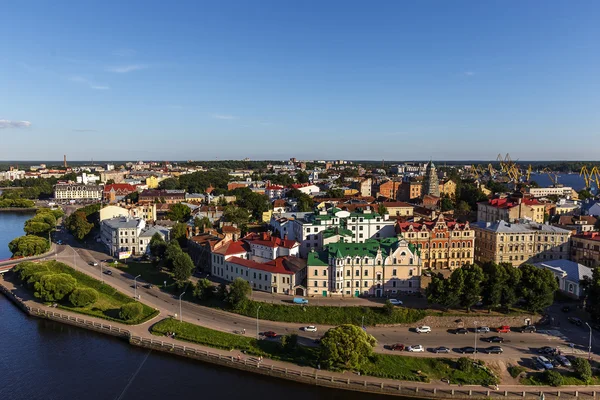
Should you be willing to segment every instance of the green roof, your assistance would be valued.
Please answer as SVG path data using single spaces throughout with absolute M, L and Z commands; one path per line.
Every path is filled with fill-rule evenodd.
M 347 229 L 341 228 L 329 228 L 322 232 L 323 237 L 325 238 L 329 238 L 336 235 L 347 236 L 353 236 L 353 232 Z
M 338 242 L 327 245 L 325 250 L 321 252 L 312 252 L 309 254 L 308 265 L 328 265 L 329 257 L 337 258 L 352 257 L 367 257 L 372 258 L 376 256 L 380 247 L 384 255 L 396 249 L 398 245 L 398 238 L 394 237 L 378 240 L 370 239 L 362 243 L 350 243 Z
M 322 251 L 323 252 L 317 252 L 316 251 L 308 253 L 307 265 L 316 266 L 327 266 L 328 264 L 328 259 L 326 253 Z

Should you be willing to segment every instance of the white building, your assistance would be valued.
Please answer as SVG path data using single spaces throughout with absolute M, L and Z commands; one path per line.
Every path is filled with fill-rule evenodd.
M 146 254 L 149 250 L 148 246 L 153 235 L 157 233 L 161 235 L 165 241 L 169 241 L 169 230 L 161 226 L 147 227 L 144 219 L 124 217 L 117 217 L 101 221 L 101 241 L 107 248 L 111 256 L 116 256 L 120 259 L 124 259 L 133 256 L 140 256 Z
M 533 264 L 535 266 L 539 268 L 544 268 L 550 270 L 555 276 L 559 284 L 559 289 L 568 296 L 578 298 L 583 295 L 580 284 L 585 276 L 592 278 L 592 269 L 584 265 L 568 260 L 552 260 Z
M 269 185 L 265 187 L 265 195 L 271 200 L 282 198 L 287 190 L 287 189 L 281 186 L 275 185 Z
M 77 183 L 86 185 L 91 184 L 93 184 L 99 182 L 100 178 L 99 176 L 91 174 L 83 173 L 81 174 L 83 175 L 76 177 L 76 179 Z
M 70 184 L 55 184 L 54 198 L 57 200 L 95 200 L 100 201 L 103 193 L 103 187 L 98 185 Z
M 577 194 L 571 187 L 561 186 L 556 187 L 534 188 L 528 188 L 528 192 L 534 197 L 545 197 L 551 195 L 555 195 L 561 197 L 569 197 L 573 196 L 573 193 Z
M 4 171 L 0 172 L 0 181 L 5 180 L 13 181 L 17 179 L 24 179 L 25 177 L 25 171 L 21 170 L 11 170 L 9 171 Z

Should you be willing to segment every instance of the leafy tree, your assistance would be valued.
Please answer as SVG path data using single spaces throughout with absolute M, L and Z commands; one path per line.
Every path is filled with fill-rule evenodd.
M 182 250 L 180 245 L 179 244 L 176 240 L 172 240 L 166 247 L 164 254 L 164 255 L 168 269 L 173 269 L 173 263 L 175 259 L 179 254 L 183 254 L 183 250 Z
M 77 283 L 77 280 L 70 275 L 65 273 L 59 273 L 55 274 L 47 274 L 42 276 L 39 281 L 34 284 L 34 296 L 44 301 L 49 302 L 60 301 L 74 290 Z
M 281 343 L 282 347 L 286 352 L 290 353 L 296 350 L 298 346 L 298 335 L 296 334 L 289 334 L 281 337 Z
M 171 230 L 171 239 L 174 240 L 178 241 L 181 247 L 182 247 L 186 244 L 187 240 L 187 233 L 188 225 L 184 223 L 176 223 Z
M 585 200 L 594 197 L 592 193 L 587 189 L 583 189 L 577 192 L 580 200 Z
M 77 288 L 69 295 L 69 300 L 74 306 L 79 307 L 84 307 L 94 303 L 97 301 L 99 296 L 97 291 L 91 288 Z
M 343 189 L 331 189 L 327 191 L 327 197 L 330 198 L 342 198 L 344 197 L 344 193 Z
M 15 238 L 10 242 L 8 246 L 10 251 L 12 252 L 13 256 L 21 256 L 25 257 L 43 254 L 50 249 L 50 245 L 47 239 L 38 236 L 30 235 Z
M 244 209 L 233 205 L 227 205 L 223 211 L 223 217 L 226 222 L 230 222 L 235 224 L 240 227 L 247 225 L 249 221 L 249 216 L 248 211 Z
M 128 194 L 123 198 L 126 203 L 128 201 L 132 203 L 137 203 L 139 199 L 139 192 L 135 191 Z
M 556 387 L 561 386 L 563 383 L 563 377 L 559 372 L 552 370 L 546 370 L 543 374 L 543 380 L 548 384 L 551 386 Z
M 210 298 L 213 294 L 213 285 L 207 278 L 203 278 L 198 280 L 198 281 L 194 288 L 193 295 L 200 300 L 204 300 Z
M 296 179 L 298 183 L 308 183 L 309 181 L 309 174 L 305 171 L 300 171 L 296 173 Z
M 170 190 L 179 189 L 179 182 L 177 178 L 168 178 L 159 182 L 159 189 Z
M 590 363 L 587 359 L 577 357 L 573 361 L 572 359 L 572 364 L 575 375 L 581 380 L 587 383 L 591 380 L 592 376 L 592 371 Z
M 456 210 L 459 211 L 461 213 L 465 214 L 471 211 L 471 207 L 466 201 L 462 200 L 461 200 L 457 203 Z
M 340 367 L 348 369 L 357 369 L 373 355 L 373 350 L 377 343 L 376 339 L 357 326 L 346 324 L 328 330 L 322 338 L 320 345 L 320 356 L 327 368 Z
M 432 275 L 432 280 L 426 290 L 427 299 L 429 303 L 438 304 L 447 310 L 458 305 L 460 301 L 458 287 L 454 286 L 459 282 L 452 283 L 450 279 L 445 279 L 441 273 Z
M 236 198 L 236 202 L 238 206 L 247 209 L 252 215 L 255 219 L 259 219 L 262 217 L 262 213 L 268 211 L 270 208 L 270 203 L 268 197 L 265 195 L 254 192 L 250 189 L 246 187 L 242 188 L 237 188 L 233 191 Z
M 532 180 L 529 182 L 529 186 L 532 188 L 539 188 L 540 186 L 536 181 Z
M 500 265 L 504 270 L 507 276 L 506 282 L 502 289 L 501 300 L 501 305 L 507 313 L 513 305 L 519 300 L 520 289 L 521 283 L 522 271 L 518 268 L 513 267 L 511 263 L 501 263 Z
M 469 372 L 473 367 L 473 361 L 466 357 L 460 357 L 457 361 L 457 369 L 464 372 Z
M 77 211 L 69 216 L 66 221 L 66 226 L 69 231 L 73 234 L 73 236 L 79 240 L 83 240 L 90 232 L 94 226 L 92 223 L 88 222 L 85 212 Z
M 135 320 L 141 317 L 143 313 L 143 307 L 141 303 L 137 302 L 133 302 L 122 305 L 119 312 L 119 317 L 123 320 L 130 321 Z
M 453 276 L 457 271 L 461 271 L 464 276 L 462 286 L 462 290 L 460 294 L 460 304 L 469 311 L 473 305 L 480 301 L 482 290 L 482 284 L 484 280 L 484 275 L 482 269 L 477 265 L 467 265 L 454 271 Z
M 235 309 L 241 308 L 251 294 L 252 290 L 249 283 L 245 280 L 238 277 L 231 284 L 227 293 L 226 301 Z
M 172 268 L 174 279 L 179 283 L 185 283 L 191 276 L 194 266 L 193 262 L 190 256 L 186 253 L 181 252 L 176 255 L 175 256 L 172 262 L 173 266 Z
M 152 237 L 149 244 L 150 252 L 153 256 L 158 257 L 163 257 L 165 253 L 166 249 L 166 243 L 162 236 L 158 233 L 155 233 Z
M 199 228 L 203 233 L 207 227 L 208 228 L 212 227 L 212 223 L 208 217 L 205 216 L 201 218 L 197 217 L 194 218 L 194 228 Z
M 54 227 L 46 223 L 35 218 L 33 218 L 25 222 L 24 231 L 29 235 L 35 235 L 47 237 L 48 234 Z
M 440 202 L 441 210 L 442 212 L 449 211 L 454 209 L 454 204 L 451 198 L 446 195 L 443 195 Z
M 595 267 L 592 271 L 592 277 L 585 276 L 581 283 L 581 286 L 585 294 L 586 298 L 586 309 L 590 314 L 591 318 L 595 321 L 600 321 L 600 301 L 596 300 L 600 298 L 600 269 Z
M 388 213 L 388 209 L 382 204 L 384 203 L 380 203 L 378 206 L 378 208 L 377 212 L 381 215 L 387 214 Z
M 169 220 L 176 221 L 183 223 L 188 221 L 191 216 L 191 209 L 187 206 L 181 203 L 177 203 L 172 205 L 167 213 L 167 217 Z
M 521 282 L 521 293 L 526 305 L 526 309 L 532 312 L 540 312 L 553 303 L 554 298 L 554 294 L 558 289 L 558 285 L 552 272 L 546 269 L 541 269 L 529 264 L 525 264 L 519 267 L 522 273 Z
M 394 306 L 388 298 L 384 304 L 383 308 L 386 315 L 390 316 L 393 314 L 394 310 Z
M 502 299 L 502 293 L 506 284 L 508 277 L 504 269 L 504 268 L 493 262 L 488 262 L 483 265 L 483 271 L 486 278 L 483 285 L 482 298 L 482 302 L 489 310 L 500 306 Z

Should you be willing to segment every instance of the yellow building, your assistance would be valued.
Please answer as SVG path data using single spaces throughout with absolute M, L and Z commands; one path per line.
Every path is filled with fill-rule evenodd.
M 147 178 L 145 182 L 148 187 L 148 189 L 154 189 L 158 188 L 160 182 L 166 178 L 159 178 L 155 176 L 151 176 Z
M 451 180 L 446 180 L 441 182 L 440 183 L 440 194 L 444 194 L 452 198 L 454 198 L 456 193 L 456 187 L 457 187 L 456 183 Z

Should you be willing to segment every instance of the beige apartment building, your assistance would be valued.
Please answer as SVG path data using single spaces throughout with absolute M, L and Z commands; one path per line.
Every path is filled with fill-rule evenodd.
M 493 198 L 488 201 L 478 203 L 477 216 L 477 220 L 483 222 L 488 222 L 505 221 L 512 222 L 523 219 L 527 219 L 539 223 L 544 223 L 545 208 L 545 204 L 535 199 L 516 197 L 508 197 L 504 198 Z
M 594 268 L 600 266 L 600 232 L 585 232 L 571 237 L 571 260 L 589 267 Z
M 394 237 L 378 240 L 370 239 L 362 243 L 350 243 L 340 242 L 328 244 L 323 251 L 311 251 L 308 256 L 307 265 L 307 295 L 312 296 L 342 296 L 347 297 L 370 296 L 382 297 L 419 290 L 421 271 L 421 261 L 417 253 L 416 247 L 405 240 Z
M 569 259 L 569 252 L 571 231 L 545 224 L 529 223 L 514 223 L 503 221 L 498 221 L 493 223 L 481 221 L 471 225 L 475 232 L 475 263 L 482 263 L 490 261 L 497 263 L 511 263 L 516 267 L 525 263 L 542 262 L 548 260 Z

